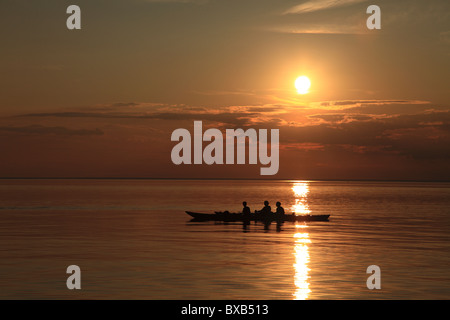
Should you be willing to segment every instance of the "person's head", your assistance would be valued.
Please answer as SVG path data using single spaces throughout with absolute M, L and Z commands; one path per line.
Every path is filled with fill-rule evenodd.
M 276 206 L 279 207 L 281 206 L 281 203 L 280 202 L 276 202 Z
M 266 201 L 264 201 L 264 205 L 267 206 L 269 205 L 269 203 L 266 199 Z
M 245 202 L 242 203 L 245 208 L 247 206 L 247 202 L 243 201 Z

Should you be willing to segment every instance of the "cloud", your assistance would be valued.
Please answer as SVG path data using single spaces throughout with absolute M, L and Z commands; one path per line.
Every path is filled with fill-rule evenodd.
M 185 106 L 151 105 L 147 108 L 129 108 L 133 103 L 116 103 L 117 107 L 98 111 L 81 111 L 23 114 L 14 118 L 29 121 L 41 117 L 45 122 L 60 121 L 65 117 L 71 124 L 74 118 L 91 118 L 94 124 L 108 131 L 108 135 L 113 131 L 125 135 L 144 135 L 148 134 L 145 128 L 157 126 L 164 137 L 167 128 L 191 127 L 193 121 L 202 120 L 205 127 L 226 128 L 253 128 L 280 129 L 280 139 L 286 150 L 307 150 L 317 152 L 325 152 L 330 149 L 359 154 L 376 153 L 412 157 L 416 159 L 428 157 L 449 158 L 450 154 L 448 147 L 450 143 L 450 110 L 431 105 L 428 101 L 393 99 L 391 100 L 358 100 L 320 101 L 307 108 L 289 105 L 234 106 L 213 108 Z M 0 130 L 34 133 L 75 134 L 99 134 L 99 131 L 69 131 L 56 127 L 29 126 L 17 128 L 0 128 Z
M 413 100 L 342 100 L 340 101 L 324 101 L 312 103 L 311 106 L 319 109 L 334 110 L 334 111 L 338 110 L 342 112 L 349 112 L 353 113 L 357 112 L 372 113 L 387 113 L 389 114 L 401 112 L 412 112 L 423 111 L 433 106 L 429 101 Z
M 362 105 L 362 104 L 366 105 L 373 104 L 380 105 L 384 104 L 401 103 L 412 103 L 416 101 L 406 100 L 345 100 L 343 101 L 338 101 L 328 102 L 328 105 L 340 106 L 347 105 L 345 106 L 352 105 Z
M 157 120 L 165 120 L 172 121 L 176 120 L 181 121 L 193 121 L 197 120 L 212 121 L 230 125 L 244 127 L 248 126 L 252 123 L 251 119 L 258 117 L 258 113 L 244 112 L 166 112 L 144 113 L 115 113 L 83 112 L 57 112 L 53 113 L 44 113 L 24 114 L 17 117 L 46 118 L 46 117 L 67 118 L 85 118 L 108 119 L 123 119 L 148 120 L 152 119 Z
M 345 115 L 343 114 L 321 114 L 319 115 L 312 115 L 308 117 L 310 118 L 317 119 L 321 119 L 326 121 L 329 122 L 335 122 L 342 121 L 345 119 Z
M 280 157 L 284 159 L 283 166 L 287 178 L 294 174 L 308 173 L 322 177 L 373 177 L 380 173 L 387 177 L 395 173 L 401 178 L 412 176 L 427 178 L 427 170 L 441 179 L 440 172 L 447 170 L 450 157 L 450 109 L 445 106 L 437 106 L 425 101 L 393 99 L 389 100 L 357 100 L 317 101 L 311 105 L 301 106 L 297 104 L 236 105 L 216 107 L 123 102 L 105 104 L 103 109 L 89 108 L 66 109 L 66 112 L 43 112 L 0 118 L 0 136 L 3 149 L 13 150 L 8 157 L 11 168 L 18 168 L 19 173 L 26 165 L 18 166 L 16 162 L 29 157 L 31 147 L 37 147 L 42 157 L 66 157 L 71 152 L 84 155 L 84 162 L 93 154 L 98 154 L 98 159 L 115 158 L 127 153 L 127 159 L 112 161 L 111 166 L 124 167 L 123 162 L 132 164 L 154 161 L 156 167 L 170 158 L 170 151 L 174 144 L 170 142 L 170 133 L 177 128 L 185 128 L 192 131 L 194 120 L 203 121 L 204 130 L 213 127 L 222 130 L 230 128 L 280 129 Z M 155 160 L 153 156 L 144 157 L 142 152 L 148 144 L 154 146 L 151 153 L 157 153 L 161 160 Z M 179 172 L 161 170 L 158 174 L 178 177 Z M 76 129 L 72 127 L 82 123 L 84 127 Z M 74 166 L 71 162 L 66 169 L 70 171 Z M 302 163 L 306 168 L 298 167 L 295 163 Z M 89 137 L 100 136 L 104 133 L 100 140 Z M 94 173 L 103 168 L 100 164 Z M 72 137 L 74 143 L 70 143 L 68 136 Z M 78 143 L 80 139 L 84 139 L 83 143 Z
M 64 127 L 59 126 L 53 127 L 47 127 L 40 125 L 28 125 L 30 126 L 14 127 L 0 127 L 0 132 L 12 133 L 16 134 L 39 135 L 51 135 L 74 136 L 82 136 L 103 135 L 102 131 L 98 129 L 88 130 L 90 129 L 71 129 Z
M 338 24 L 332 24 L 326 23 L 319 26 L 307 25 L 309 26 L 298 26 L 300 27 L 292 26 L 284 26 L 268 28 L 267 31 L 290 34 L 299 34 L 322 35 L 358 35 L 369 34 L 366 29 L 362 28 L 356 24 L 352 25 Z
M 355 152 L 360 154 L 369 153 L 383 153 L 408 157 L 415 159 L 450 159 L 450 151 L 448 147 L 450 143 L 450 111 L 431 111 L 414 114 L 374 116 L 365 115 L 361 118 L 344 114 L 314 115 L 309 117 L 327 120 L 318 124 L 313 123 L 303 126 L 284 127 L 280 131 L 280 136 L 284 145 L 315 144 L 324 146 L 324 151 L 331 147 L 340 148 L 348 152 Z M 342 121 L 350 118 L 354 121 Z
M 260 122 L 261 119 L 268 119 L 271 123 L 280 121 L 280 119 L 272 120 L 273 116 L 286 113 L 285 107 L 277 105 L 243 106 L 235 106 L 208 108 L 182 105 L 177 106 L 171 105 L 143 104 L 131 102 L 132 103 L 116 103 L 105 106 L 95 106 L 92 108 L 82 108 L 75 111 L 53 112 L 30 113 L 17 115 L 12 118 L 31 118 L 81 118 L 121 120 L 153 120 L 176 121 L 188 121 L 199 120 L 212 121 L 224 125 L 246 127 Z
M 291 7 L 281 13 L 284 19 L 279 21 L 275 24 L 266 28 L 267 31 L 290 34 L 309 35 L 374 35 L 367 28 L 365 22 L 365 15 L 358 11 L 352 9 L 345 13 L 344 18 L 340 12 L 335 12 L 323 14 L 319 13 L 325 10 L 349 6 L 367 1 L 368 0 L 310 0 Z M 319 12 L 318 14 L 307 16 L 300 20 L 294 15 Z
M 368 0 L 320 0 L 314 1 L 316 0 L 311 0 L 294 6 L 285 11 L 284 14 L 299 14 L 318 11 L 339 7 L 345 6 L 349 6 L 355 4 L 367 1 Z
M 124 103 L 120 102 L 121 103 L 115 103 L 110 106 L 115 107 L 133 107 L 138 106 L 141 104 L 133 102 Z

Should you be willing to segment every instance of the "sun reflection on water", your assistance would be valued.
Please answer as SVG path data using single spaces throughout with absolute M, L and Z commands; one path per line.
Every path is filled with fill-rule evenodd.
M 307 197 L 309 193 L 309 184 L 306 182 L 295 182 L 292 188 L 295 196 L 295 202 L 293 206 L 292 207 L 292 211 L 297 215 L 304 215 L 312 213 L 307 202 Z
M 310 259 L 308 244 L 312 242 L 309 238 L 309 233 L 307 232 L 308 225 L 304 224 L 295 224 L 296 230 L 293 237 L 295 245 L 294 250 L 295 261 L 294 265 L 294 282 L 296 289 L 293 295 L 295 300 L 303 300 L 307 299 L 311 291 L 309 287 L 309 270 L 308 266 Z M 311 210 L 309 208 L 307 201 L 307 197 L 309 193 L 309 186 L 307 182 L 295 182 L 292 188 L 295 196 L 295 203 L 293 206 L 293 210 L 297 215 L 302 214 L 310 214 Z

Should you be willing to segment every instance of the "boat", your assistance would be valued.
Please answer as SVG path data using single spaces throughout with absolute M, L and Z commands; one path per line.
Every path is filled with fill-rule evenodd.
M 270 222 L 274 221 L 279 222 L 289 221 L 293 222 L 314 221 L 328 221 L 330 215 L 298 215 L 292 214 L 278 215 L 274 213 L 268 214 L 263 214 L 257 213 L 251 214 L 245 217 L 242 213 L 217 212 L 213 213 L 200 213 L 196 212 L 186 211 L 186 213 L 192 217 L 192 221 L 210 221 L 233 222 L 256 221 L 266 222 Z

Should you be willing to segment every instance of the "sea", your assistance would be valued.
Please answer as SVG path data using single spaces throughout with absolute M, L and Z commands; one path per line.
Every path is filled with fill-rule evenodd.
M 0 181 L 0 299 L 49 299 L 218 300 L 332 300 L 381 299 L 438 300 L 450 298 L 450 183 L 440 182 L 305 181 L 299 180 L 171 180 L 131 179 L 4 179 Z M 247 202 L 252 211 L 261 209 L 266 199 L 275 211 L 275 202 L 280 201 L 287 214 L 331 215 L 328 222 L 286 222 L 280 227 L 252 222 L 246 229 L 240 222 L 193 222 L 185 211 L 212 213 L 220 211 L 240 212 L 243 200 Z M 66 284 L 71 274 L 67 268 L 74 265 L 79 267 L 81 288 L 70 290 Z

